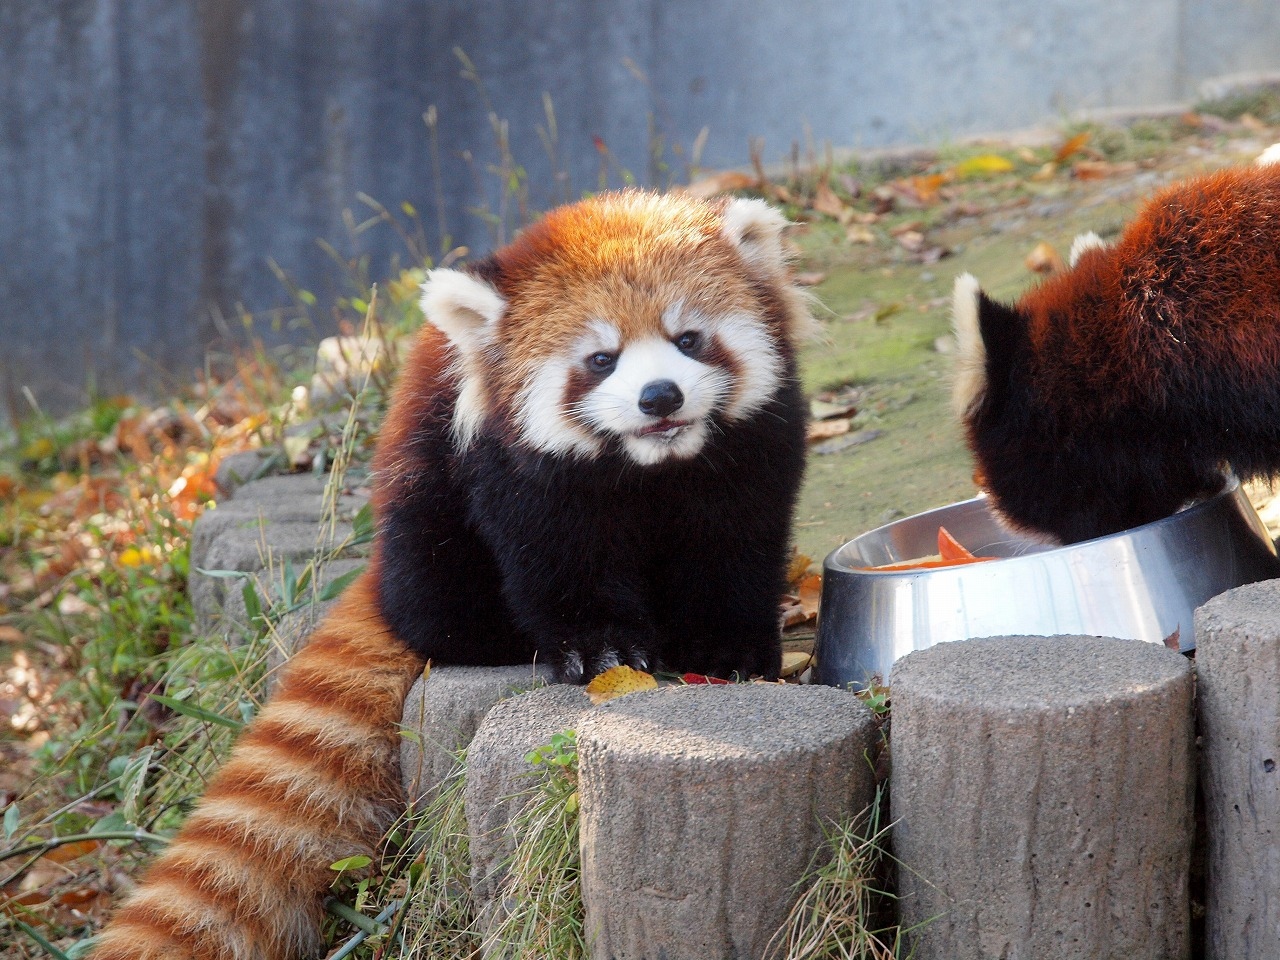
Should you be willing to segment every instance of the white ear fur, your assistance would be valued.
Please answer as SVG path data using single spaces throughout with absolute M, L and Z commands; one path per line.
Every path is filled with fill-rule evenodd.
M 953 294 L 953 323 L 957 344 L 952 396 L 952 408 L 957 417 L 963 418 L 967 410 L 985 389 L 986 367 L 985 345 L 982 336 L 979 317 L 980 285 L 973 275 L 966 273 L 956 277 Z
M 436 269 L 428 272 L 422 287 L 421 306 L 428 321 L 441 330 L 454 343 L 463 349 L 471 349 L 487 339 L 493 327 L 501 317 L 507 304 L 493 287 L 471 275 L 454 269 Z
M 1258 166 L 1265 166 L 1280 162 L 1280 143 L 1270 145 L 1254 162 Z
M 1069 266 L 1074 267 L 1084 253 L 1092 249 L 1102 249 L 1106 247 L 1105 241 L 1095 232 L 1089 231 L 1075 237 L 1071 246 L 1068 259 Z
M 785 269 L 787 260 L 782 239 L 788 221 L 780 212 L 762 200 L 738 198 L 731 201 L 724 209 L 722 233 L 739 251 L 749 265 L 767 275 L 778 275 Z

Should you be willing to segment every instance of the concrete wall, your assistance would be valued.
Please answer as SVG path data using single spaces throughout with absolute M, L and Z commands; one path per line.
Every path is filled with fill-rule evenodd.
M 764 137 L 769 158 L 783 158 L 795 140 L 872 148 L 1026 126 L 1081 108 L 1140 107 L 1193 98 L 1206 77 L 1280 69 L 1280 5 L 1270 0 L 991 0 L 806 0 L 692 4 L 669 0 L 434 0 L 0 0 L 0 391 L 9 396 L 26 383 L 53 404 L 77 398 L 93 370 L 101 389 L 132 388 L 167 368 L 184 376 L 244 308 L 259 316 L 288 302 L 269 260 L 323 298 L 341 290 L 342 277 L 315 241 L 328 240 L 344 254 L 368 252 L 372 274 L 383 275 L 405 246 L 385 227 L 352 238 L 343 212 L 364 220 L 359 191 L 393 207 L 407 200 L 419 208 L 437 250 L 439 210 L 453 241 L 483 249 L 498 233 L 469 210 L 502 210 L 490 166 L 499 159 L 489 111 L 508 121 L 512 153 L 526 171 L 534 209 L 596 187 L 603 164 L 616 186 L 624 169 L 646 184 L 684 178 L 689 146 L 706 126 L 705 166 L 743 165 L 750 137 Z M 424 110 L 436 106 L 442 178 L 436 182 Z M 543 94 L 553 102 L 558 133 L 554 163 L 538 135 L 549 128 Z M 463 77 L 453 48 L 465 49 L 476 65 L 479 82 Z

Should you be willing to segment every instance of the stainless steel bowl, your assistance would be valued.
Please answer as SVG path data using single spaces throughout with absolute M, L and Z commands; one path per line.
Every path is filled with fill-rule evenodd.
M 817 682 L 835 685 L 863 685 L 874 675 L 886 680 L 893 662 L 903 654 L 942 642 L 1000 635 L 1100 635 L 1162 643 L 1175 635 L 1181 651 L 1194 650 L 1193 611 L 1225 589 L 1280 576 L 1280 560 L 1259 518 L 1235 479 L 1219 494 L 1161 520 L 1128 531 L 1064 547 L 1049 546 L 1010 531 L 997 521 L 983 496 L 906 518 L 858 536 L 826 557 L 817 633 Z M 1009 558 L 990 562 L 918 571 L 877 572 L 860 569 L 935 554 L 938 526 L 943 526 L 975 554 Z

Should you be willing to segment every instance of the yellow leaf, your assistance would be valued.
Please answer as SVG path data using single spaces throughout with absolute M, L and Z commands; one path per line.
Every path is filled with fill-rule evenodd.
M 956 165 L 956 172 L 960 177 L 988 176 L 996 174 L 1012 172 L 1015 168 L 1013 163 L 1005 157 L 995 154 L 985 154 L 969 158 Z
M 132 547 L 123 551 L 118 558 L 119 563 L 123 566 L 133 568 L 140 566 L 143 561 L 143 556 L 141 551 Z
M 627 694 L 658 687 L 657 681 L 652 675 L 624 665 L 618 665 L 596 676 L 587 686 L 585 692 L 594 705 L 598 705 Z

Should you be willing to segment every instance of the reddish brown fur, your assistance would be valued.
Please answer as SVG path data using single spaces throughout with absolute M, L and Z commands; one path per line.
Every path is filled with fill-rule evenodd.
M 1169 187 L 1148 201 L 1114 246 L 1085 252 L 1073 270 L 1056 274 L 1025 294 L 1015 308 L 1029 320 L 1027 330 L 1035 355 L 1048 358 L 1038 371 L 1040 390 L 1061 397 L 1089 398 L 1073 407 L 1083 415 L 1096 416 L 1100 404 L 1110 409 L 1159 406 L 1176 383 L 1165 374 L 1192 364 L 1247 387 L 1273 377 L 1280 364 L 1280 336 L 1258 335 L 1264 326 L 1280 322 L 1280 300 L 1275 291 L 1280 264 L 1280 165 L 1226 170 Z
M 997 508 L 1016 525 L 1076 542 L 1164 517 L 1188 501 L 1220 489 L 1222 468 L 1228 464 L 1243 477 L 1275 475 L 1280 461 L 1280 164 L 1230 169 L 1175 184 L 1150 198 L 1114 245 L 1084 250 L 1074 268 L 1049 278 L 1008 308 L 979 295 L 975 301 L 984 367 L 981 384 L 961 401 L 968 439 Z
M 466 588 L 425 596 L 415 546 L 458 545 L 452 530 L 425 540 L 419 514 L 399 526 L 396 511 L 462 485 L 452 474 L 461 455 L 450 434 L 465 360 L 439 329 L 425 325 L 400 373 L 375 457 L 375 512 L 380 520 L 373 561 L 285 669 L 270 701 L 238 743 L 184 827 L 104 932 L 94 960 L 286 960 L 318 950 L 321 903 L 335 876 L 329 864 L 356 854 L 371 854 L 403 804 L 399 775 L 399 725 L 405 694 L 424 662 L 404 644 L 414 624 L 433 620 L 439 602 L 473 597 L 480 555 L 468 555 Z M 805 316 L 802 298 L 784 278 L 753 277 L 724 232 L 723 207 L 681 198 L 622 193 L 552 213 L 475 270 L 483 277 L 487 269 L 510 306 L 496 330 L 510 370 L 491 363 L 484 376 L 487 440 L 512 429 L 509 410 L 530 369 L 562 350 L 596 318 L 616 323 L 623 338 L 662 332 L 662 317 L 653 304 L 683 299 L 686 307 L 719 316 L 734 309 L 767 317 L 783 362 L 778 396 L 739 444 L 774 457 L 767 468 L 746 475 L 758 497 L 751 500 L 744 562 L 755 565 L 753 581 L 736 560 L 722 575 L 729 587 L 692 604 L 701 613 L 713 599 L 724 602 L 725 645 L 742 646 L 742 627 L 763 623 L 769 634 L 760 662 L 777 660 L 775 600 L 785 562 L 784 537 L 803 461 L 804 407 L 794 375 L 791 325 Z M 454 662 L 478 663 L 503 640 L 483 628 L 455 641 L 474 645 Z M 396 637 L 385 619 L 396 588 L 422 604 L 409 610 Z M 446 498 L 431 519 L 455 520 L 467 503 Z M 715 519 L 732 489 L 720 484 L 709 517 Z M 386 586 L 398 562 L 411 568 L 398 586 Z M 573 579 L 590 579 L 577 555 Z M 775 557 L 758 545 L 770 537 L 778 546 Z M 496 587 L 489 590 L 487 604 L 502 606 Z M 696 589 L 704 589 L 710 577 L 701 568 Z M 711 625 L 689 631 L 712 634 Z
M 616 323 L 624 341 L 654 334 L 664 336 L 661 315 L 654 305 L 682 299 L 688 308 L 718 315 L 737 310 L 756 314 L 758 293 L 742 270 L 740 256 L 725 237 L 718 206 L 677 196 L 634 193 L 605 196 L 601 202 L 555 209 L 495 256 L 497 290 L 514 303 L 499 332 L 506 356 L 525 358 L 525 363 L 512 369 L 487 371 L 499 386 L 495 403 L 509 407 L 531 368 L 551 357 L 565 355 L 593 318 Z M 775 330 L 779 343 L 790 343 L 791 331 Z

